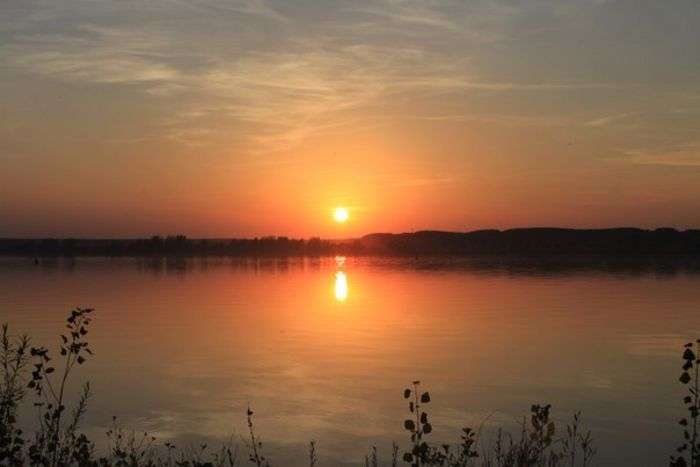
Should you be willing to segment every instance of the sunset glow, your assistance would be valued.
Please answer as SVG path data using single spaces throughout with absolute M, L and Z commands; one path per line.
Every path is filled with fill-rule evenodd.
M 122 462 L 122 440 L 133 467 L 254 463 L 287 467 L 383 464 L 488 466 L 494 459 L 534 465 L 663 465 L 696 467 L 698 415 L 700 334 L 700 103 L 700 0 L 147 0 L 0 0 L 0 355 L 13 365 L 0 365 L 0 400 L 11 402 L 1 419 L 0 465 L 114 465 Z M 57 369 L 46 364 L 58 349 L 65 358 Z
M 157 233 L 218 238 L 282 235 L 298 238 L 338 236 L 355 237 L 374 232 L 499 229 L 517 226 L 606 227 L 619 226 L 696 228 L 700 219 L 700 64 L 695 44 L 700 43 L 700 12 L 696 2 L 572 1 L 443 1 L 391 0 L 303 2 L 299 5 L 279 0 L 248 0 L 180 2 L 123 2 L 33 2 L 9 0 L 0 5 L 0 106 L 7 117 L 0 126 L 0 237 L 149 237 Z M 318 208 L 327 199 L 353 204 L 348 212 Z

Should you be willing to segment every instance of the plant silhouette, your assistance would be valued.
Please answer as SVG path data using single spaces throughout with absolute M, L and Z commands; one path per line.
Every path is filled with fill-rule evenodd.
M 670 467 L 700 467 L 700 444 L 698 440 L 698 422 L 700 407 L 700 359 L 698 355 L 700 348 L 700 339 L 693 343 L 685 344 L 682 356 L 683 363 L 682 370 L 679 380 L 687 389 L 687 394 L 683 397 L 683 402 L 688 412 L 688 416 L 681 419 L 678 423 L 683 429 L 683 442 L 677 449 L 677 456 L 671 456 Z

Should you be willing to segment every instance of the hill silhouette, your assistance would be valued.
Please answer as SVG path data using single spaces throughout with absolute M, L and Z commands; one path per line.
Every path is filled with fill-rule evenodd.
M 286 237 L 267 237 L 248 239 L 190 239 L 182 235 L 163 237 L 156 236 L 145 239 L 0 239 L 0 255 L 37 257 L 45 256 L 284 256 L 325 255 L 500 255 L 533 256 L 590 255 L 633 256 L 663 255 L 700 257 L 700 230 L 679 230 L 668 228 L 649 230 L 634 228 L 589 229 L 541 228 L 523 228 L 506 230 L 482 230 L 467 232 L 423 231 L 396 234 L 386 233 L 374 233 L 353 240 L 293 239 Z

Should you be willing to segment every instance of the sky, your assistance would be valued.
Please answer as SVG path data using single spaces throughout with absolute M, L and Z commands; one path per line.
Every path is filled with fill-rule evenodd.
M 126 237 L 179 234 L 195 237 L 235 237 L 267 235 L 349 237 L 375 232 L 556 226 L 593 228 L 619 226 L 700 228 L 700 2 L 691 0 L 5 0 L 0 3 L 0 237 Z M 332 221 L 336 206 L 347 207 L 350 217 L 343 225 Z

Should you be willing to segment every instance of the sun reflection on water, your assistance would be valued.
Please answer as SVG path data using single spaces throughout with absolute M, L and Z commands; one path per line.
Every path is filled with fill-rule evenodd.
M 336 256 L 335 260 L 337 270 L 335 274 L 335 282 L 334 287 L 335 299 L 339 302 L 343 302 L 347 299 L 348 295 L 348 288 L 347 277 L 345 273 L 342 269 L 344 268 L 346 259 L 344 256 Z
M 335 285 L 334 289 L 335 293 L 335 297 L 338 302 L 343 302 L 347 299 L 348 295 L 348 286 L 346 274 L 342 271 L 337 271 L 335 275 Z

